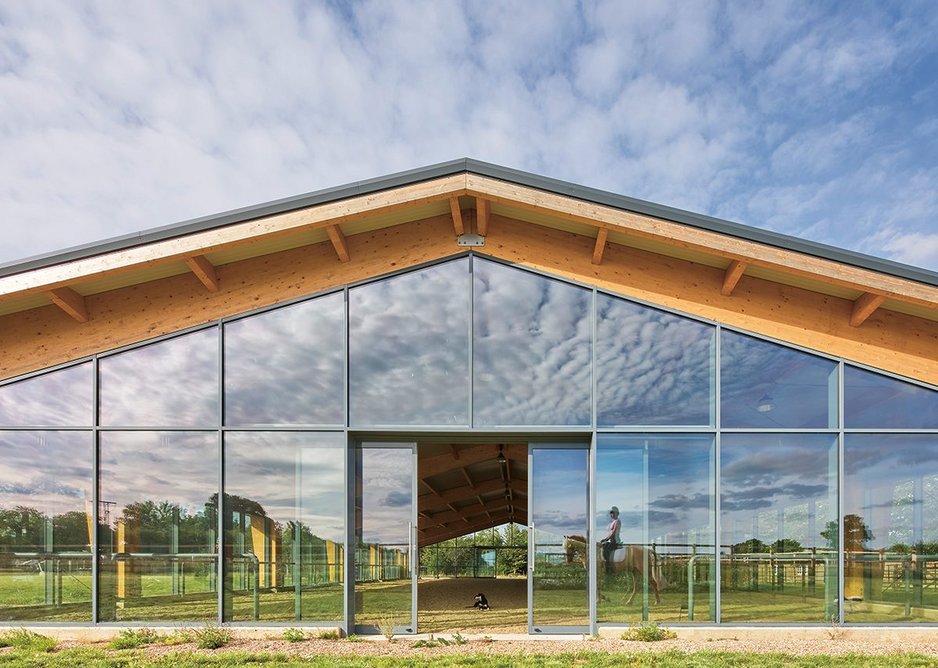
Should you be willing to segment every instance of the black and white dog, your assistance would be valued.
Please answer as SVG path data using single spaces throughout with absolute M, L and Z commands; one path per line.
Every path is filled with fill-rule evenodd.
M 474 598 L 474 604 L 470 607 L 477 608 L 481 610 L 489 610 L 490 608 L 488 601 L 484 593 L 479 592 Z

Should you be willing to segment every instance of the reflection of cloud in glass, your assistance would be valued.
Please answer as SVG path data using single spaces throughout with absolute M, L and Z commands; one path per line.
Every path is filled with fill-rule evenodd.
M 225 411 L 227 424 L 343 424 L 344 398 L 344 298 L 341 292 L 242 319 L 225 325 Z
M 155 426 L 210 427 L 218 423 L 218 335 L 216 327 L 148 345 L 110 357 L 103 358 L 99 361 L 101 414 L 102 424 L 117 426 Z
M 474 383 L 474 425 L 586 425 L 590 423 L 591 373 L 591 291 L 492 262 L 476 259 L 474 263 L 474 321 L 473 325 Z
M 864 544 L 867 549 L 888 549 L 897 544 L 922 544 L 915 551 L 921 553 L 923 548 L 932 554 L 929 543 L 938 543 L 938 434 L 849 434 L 845 436 L 844 457 L 844 514 L 859 516 L 874 537 Z
M 90 432 L 57 432 L 47 431 L 25 432 L 0 432 L 0 511 L 13 509 L 18 506 L 33 509 L 50 517 L 72 511 L 89 512 L 92 495 L 92 438 Z
M 193 516 L 204 512 L 206 504 L 218 490 L 218 455 L 217 434 L 184 432 L 102 432 L 100 436 L 100 498 L 102 503 L 111 503 L 115 509 L 110 518 L 113 524 L 130 504 L 147 502 L 176 504 L 188 515 Z
M 805 547 L 822 546 L 828 544 L 820 534 L 836 516 L 837 449 L 835 436 L 820 434 L 723 434 L 721 454 L 721 507 L 724 544 L 736 544 L 755 538 L 767 544 L 784 539 L 795 539 Z
M 365 543 L 394 544 L 409 544 L 408 530 L 413 520 L 413 503 L 412 499 L 413 479 L 413 452 L 407 448 L 364 448 L 360 451 L 361 461 L 361 478 L 358 489 L 361 495 L 361 541 Z M 393 497 L 399 502 L 391 504 L 386 503 L 389 497 Z
M 302 522 L 316 536 L 338 542 L 344 542 L 344 525 L 345 489 L 344 468 L 345 436 L 340 433 L 298 433 L 228 432 L 225 437 L 225 493 L 256 502 L 262 507 L 267 517 L 283 526 L 294 521 Z M 298 483 L 300 487 L 297 500 Z
M 588 451 L 584 449 L 559 449 L 535 448 L 534 453 L 534 466 L 530 483 L 532 498 L 531 517 L 538 531 L 557 536 L 576 534 L 583 535 L 587 530 L 588 489 L 587 476 Z
M 469 301 L 468 260 L 463 258 L 349 290 L 349 373 L 351 422 L 357 425 L 396 425 L 401 424 L 468 425 L 468 353 Z
M 606 534 L 610 520 L 609 509 L 613 506 L 620 508 L 621 540 L 626 543 L 642 544 L 645 523 L 647 522 L 648 540 L 660 544 L 684 545 L 690 543 L 713 545 L 713 436 L 685 435 L 600 435 L 597 456 L 597 501 L 599 512 L 594 523 L 599 538 Z M 644 489 L 647 489 L 647 502 L 643 501 Z
M 844 395 L 845 427 L 852 428 L 938 429 L 938 392 L 868 371 L 846 365 L 844 375 Z
M 91 426 L 93 417 L 92 398 L 92 363 L 85 363 L 0 387 L 0 426 Z
M 724 427 L 793 428 L 826 428 L 836 426 L 836 401 L 832 401 L 836 391 L 836 362 L 723 329 L 721 344 L 721 399 L 722 423 Z
M 711 425 L 712 351 L 715 327 L 605 295 L 599 295 L 597 305 L 597 369 L 598 421 L 601 426 L 657 424 L 686 425 Z

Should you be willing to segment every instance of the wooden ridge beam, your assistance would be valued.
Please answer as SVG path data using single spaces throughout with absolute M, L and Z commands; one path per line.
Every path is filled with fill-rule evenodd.
M 219 280 L 215 266 L 203 255 L 195 255 L 185 258 L 185 262 L 191 271 L 209 292 L 217 292 L 219 289 Z
M 598 265 L 602 263 L 603 256 L 606 246 L 608 234 L 608 230 L 605 228 L 599 228 L 596 239 L 592 257 L 592 264 Z
M 477 227 L 477 233 L 482 236 L 487 236 L 490 219 L 490 202 L 484 198 L 478 197 L 476 199 Z
M 885 296 L 867 292 L 862 295 L 854 302 L 849 324 L 853 327 L 858 327 L 864 323 L 882 304 L 886 300 Z
M 748 264 L 739 260 L 732 260 L 725 272 L 723 284 L 721 290 L 721 294 L 725 296 L 731 296 L 744 273 Z
M 457 236 L 463 235 L 465 231 L 462 214 L 460 208 L 458 197 L 451 197 L 449 200 L 451 213 L 453 220 L 454 229 Z
M 350 256 L 347 243 L 346 238 L 338 224 L 336 224 L 326 226 L 326 231 L 340 261 L 346 263 L 350 261 Z
M 63 311 L 78 322 L 84 323 L 89 321 L 89 317 L 87 308 L 85 298 L 74 290 L 68 287 L 61 287 L 50 290 L 48 294 L 53 303 L 57 305 Z

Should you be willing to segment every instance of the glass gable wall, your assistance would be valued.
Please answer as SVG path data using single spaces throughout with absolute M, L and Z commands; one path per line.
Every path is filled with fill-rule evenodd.
M 369 537 L 370 519 L 356 516 L 356 473 L 348 452 L 362 436 L 385 431 L 418 439 L 421 433 L 577 432 L 591 437 L 589 490 L 590 544 L 581 561 L 598 587 L 587 599 L 594 624 L 624 624 L 646 619 L 669 623 L 938 622 L 938 390 L 928 386 L 472 254 L 220 322 L 0 384 L 0 622 L 206 622 L 345 624 L 360 604 L 366 620 L 370 604 L 349 595 L 357 578 L 345 555 L 362 566 L 362 545 L 391 541 Z M 379 550 L 385 574 L 402 564 L 392 550 Z

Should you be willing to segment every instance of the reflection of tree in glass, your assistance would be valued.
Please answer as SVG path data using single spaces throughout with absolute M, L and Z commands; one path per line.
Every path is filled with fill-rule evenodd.
M 845 535 L 845 551 L 864 551 L 867 545 L 874 537 L 872 532 L 859 515 L 847 513 L 844 517 Z M 820 534 L 827 542 L 827 547 L 834 550 L 838 549 L 838 525 L 836 521 L 829 521 Z
M 0 551 L 6 551 L 10 548 L 15 548 L 20 551 L 27 547 L 29 551 L 46 551 L 46 531 L 50 516 L 34 508 L 19 505 L 9 509 L 0 509 Z M 71 511 L 58 515 L 52 516 L 52 534 L 56 551 L 87 550 L 90 544 L 89 529 L 89 520 L 86 513 L 79 511 Z

